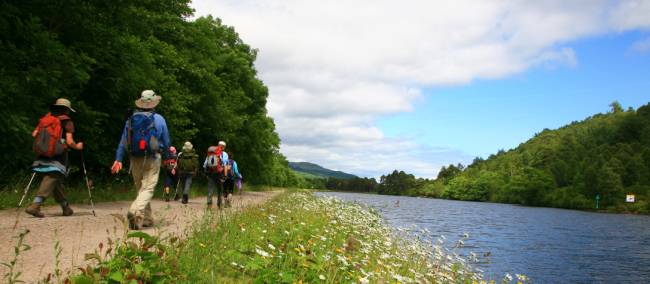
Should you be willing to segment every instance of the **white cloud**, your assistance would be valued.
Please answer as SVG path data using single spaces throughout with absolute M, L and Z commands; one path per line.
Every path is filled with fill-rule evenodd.
M 639 53 L 644 53 L 650 51 L 650 37 L 634 42 L 631 47 L 631 51 L 633 51 Z
M 327 167 L 373 176 L 398 168 L 426 177 L 433 177 L 442 164 L 470 161 L 469 155 L 450 148 L 435 148 L 415 143 L 406 138 L 402 140 L 387 138 L 375 124 L 377 117 L 411 111 L 422 98 L 421 91 L 424 87 L 463 84 L 476 79 L 499 79 L 519 73 L 536 66 L 575 66 L 579 63 L 575 51 L 566 45 L 579 38 L 650 27 L 650 1 L 501 1 L 356 0 L 351 1 L 281 0 L 236 0 L 206 1 L 193 2 L 197 15 L 213 14 L 236 28 L 245 42 L 260 50 L 257 65 L 260 76 L 269 87 L 269 112 L 275 119 L 282 142 L 281 150 L 291 160 L 303 160 L 315 162 Z

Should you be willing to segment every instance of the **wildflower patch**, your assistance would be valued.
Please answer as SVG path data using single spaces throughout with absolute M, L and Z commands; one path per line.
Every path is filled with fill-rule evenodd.
M 220 283 L 244 282 L 249 283 L 488 283 L 462 259 L 444 248 L 440 243 L 428 243 L 404 230 L 396 230 L 389 227 L 377 213 L 358 204 L 348 203 L 329 197 L 316 197 L 309 193 L 296 192 L 283 194 L 261 206 L 249 208 L 233 214 L 208 214 L 197 222 L 184 240 L 151 238 L 144 234 L 130 237 L 140 238 L 141 246 L 121 245 L 110 261 L 102 260 L 96 269 L 88 268 L 94 281 L 115 283 L 118 275 L 123 275 L 127 279 L 145 282 Z M 155 265 L 147 265 L 139 261 L 145 257 L 155 257 Z M 125 258 L 145 269 L 135 270 L 123 262 Z

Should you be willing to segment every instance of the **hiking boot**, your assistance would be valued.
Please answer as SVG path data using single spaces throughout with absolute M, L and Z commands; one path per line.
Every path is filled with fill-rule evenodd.
M 65 216 L 69 216 L 73 215 L 74 211 L 71 209 L 69 205 L 65 205 L 67 206 L 62 206 L 62 215 Z
M 174 197 L 174 201 L 177 201 L 181 198 L 179 194 L 177 192 Z
M 182 201 L 183 204 L 187 204 L 188 202 L 188 198 L 189 198 L 188 194 L 183 194 Z
M 46 216 L 40 211 L 40 204 L 36 203 L 32 203 L 28 208 L 26 208 L 25 212 L 35 217 L 42 218 Z
M 153 218 L 145 218 L 142 223 L 142 227 L 152 227 L 154 226 L 154 222 Z
M 128 212 L 127 217 L 129 224 L 129 229 L 134 230 L 139 230 L 142 228 L 143 222 L 143 218 L 140 216 L 136 216 L 131 213 L 129 213 Z
M 170 201 L 170 197 L 169 188 L 165 188 L 163 193 L 165 201 L 168 202 Z

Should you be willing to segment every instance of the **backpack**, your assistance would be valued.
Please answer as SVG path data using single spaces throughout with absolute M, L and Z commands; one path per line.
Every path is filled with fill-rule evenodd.
M 207 165 L 206 169 L 208 173 L 216 173 L 223 174 L 223 170 L 224 171 L 221 159 L 222 155 L 222 151 L 221 147 L 214 146 L 210 146 L 208 149 L 206 160 L 207 160 Z
M 38 156 L 51 158 L 55 156 L 63 154 L 67 147 L 62 136 L 63 136 L 63 132 L 62 121 L 70 119 L 67 115 L 54 116 L 50 113 L 48 113 L 40 119 L 37 127 L 37 131 L 33 145 L 33 150 Z
M 226 176 L 230 178 L 233 178 L 234 176 L 233 161 L 231 158 L 226 165 L 225 168 Z
M 154 117 L 155 113 L 151 112 L 136 112 L 128 119 L 128 148 L 132 156 L 143 156 L 159 152 L 159 148 L 157 134 Z
M 198 168 L 198 156 L 192 149 L 191 151 L 185 152 L 181 152 L 179 155 L 177 163 L 178 165 L 178 170 L 185 173 L 191 172 L 195 172 Z
M 170 158 L 162 162 L 165 169 L 170 171 L 177 167 L 177 160 L 176 155 L 171 155 Z

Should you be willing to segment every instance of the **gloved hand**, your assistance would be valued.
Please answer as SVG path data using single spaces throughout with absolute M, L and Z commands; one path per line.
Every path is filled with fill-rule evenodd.
M 112 175 L 113 174 L 115 174 L 119 172 L 122 168 L 122 163 L 119 161 L 114 161 L 114 163 L 111 168 Z

